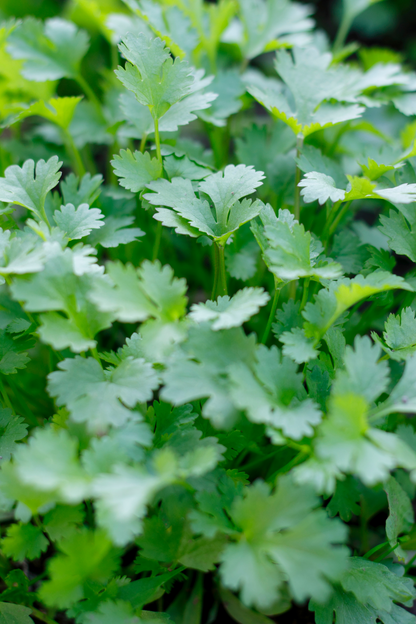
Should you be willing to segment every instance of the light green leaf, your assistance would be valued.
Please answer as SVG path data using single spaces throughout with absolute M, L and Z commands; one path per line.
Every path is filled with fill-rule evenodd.
M 262 288 L 244 288 L 236 293 L 231 299 L 229 296 L 219 297 L 217 301 L 208 301 L 205 303 L 193 304 L 189 316 L 191 319 L 198 323 L 209 321 L 213 321 L 211 326 L 214 331 L 240 326 L 259 311 L 260 307 L 265 306 L 271 297 Z
M 15 561 L 24 561 L 26 558 L 30 560 L 36 559 L 48 548 L 48 541 L 42 532 L 41 528 L 28 524 L 15 523 L 9 526 L 7 530 L 6 535 L 1 541 L 1 547 L 6 556 L 10 557 Z
M 134 221 L 134 217 L 128 216 L 122 217 L 110 216 L 105 219 L 105 222 L 98 232 L 91 233 L 88 242 L 94 246 L 100 245 L 105 248 L 113 248 L 117 247 L 121 244 L 127 244 L 137 240 L 140 237 L 144 236 L 145 233 L 139 228 L 133 227 L 129 227 Z
M 162 176 L 162 167 L 157 158 L 151 159 L 148 152 L 142 153 L 136 150 L 133 154 L 130 150 L 121 150 L 120 155 L 115 155 L 114 159 L 111 163 L 115 173 L 119 179 L 120 185 L 129 190 L 135 193 L 146 187 L 152 180 L 156 180 Z
M 31 617 L 29 617 L 31 613 L 31 609 L 27 607 L 20 605 L 13 604 L 4 602 L 0 602 L 0 624 L 33 624 L 33 621 Z
M 135 35 L 128 33 L 119 46 L 120 51 L 127 60 L 125 68 L 119 68 L 115 73 L 126 88 L 132 91 L 140 103 L 148 107 L 154 119 L 159 119 L 176 102 L 180 100 L 191 92 L 194 79 L 192 69 L 186 62 L 179 59 L 173 61 L 163 41 L 158 38 L 152 39 L 143 34 Z
M 13 58 L 24 60 L 22 74 L 26 79 L 39 82 L 47 80 L 56 80 L 64 77 L 71 78 L 76 78 L 78 74 L 81 60 L 89 48 L 89 38 L 85 31 L 78 30 L 75 24 L 58 17 L 46 20 L 45 24 L 32 17 L 27 17 L 21 24 L 17 26 L 8 38 L 7 50 Z
M 228 165 L 223 172 L 219 172 L 208 177 L 199 184 L 198 189 L 200 197 L 196 196 L 190 181 L 175 177 L 171 182 L 161 179 L 151 183 L 147 186 L 155 193 L 147 193 L 144 197 L 153 205 L 157 206 L 155 218 L 165 225 L 176 227 L 176 231 L 195 237 L 202 233 L 206 234 L 223 245 L 232 232 L 236 231 L 239 227 L 259 214 L 262 205 L 258 200 L 253 202 L 247 199 L 240 202 L 241 198 L 252 193 L 261 183 L 263 172 L 256 172 L 252 167 Z M 210 197 L 215 207 L 214 215 L 204 194 Z
M 64 130 L 68 130 L 73 118 L 78 103 L 82 100 L 81 96 L 76 97 L 72 96 L 68 97 L 56 97 L 52 98 L 46 102 L 41 100 L 36 102 L 25 108 L 8 122 L 8 126 L 31 116 L 40 116 L 57 125 Z
M 408 533 L 414 523 L 414 514 L 411 501 L 409 497 L 394 477 L 391 477 L 384 486 L 389 505 L 389 515 L 386 521 L 386 534 L 391 546 L 394 547 L 398 544 L 398 537 L 404 533 Z M 399 560 L 405 561 L 406 556 L 402 549 L 399 547 L 394 549 Z
M 57 397 L 57 405 L 66 405 L 71 414 L 72 419 L 77 422 L 86 422 L 89 429 L 93 431 L 105 431 L 110 424 L 117 427 L 122 425 L 132 416 L 128 408 L 133 408 L 137 403 L 147 401 L 152 398 L 152 392 L 158 385 L 158 378 L 151 365 L 140 359 L 126 358 L 118 367 L 107 370 L 103 370 L 97 361 L 92 358 L 83 358 L 79 356 L 73 359 L 67 359 L 59 364 L 60 371 L 53 372 L 49 376 L 48 390 L 52 396 Z
M 0 201 L 18 204 L 25 207 L 36 214 L 37 218 L 44 219 L 45 215 L 44 211 L 45 201 L 48 192 L 56 186 L 61 176 L 60 169 L 62 164 L 59 160 L 57 156 L 53 156 L 46 163 L 43 159 L 36 163 L 36 168 L 33 160 L 27 160 L 21 168 L 17 165 L 12 165 L 5 170 L 5 177 L 0 179 Z
M 2 408 L 0 411 L 0 456 L 2 460 L 9 460 L 11 455 L 15 452 L 17 446 L 16 442 L 26 437 L 28 425 L 24 421 L 22 417 L 14 415 L 10 409 L 6 408 Z
M 409 307 L 403 309 L 399 315 L 390 314 L 385 324 L 385 329 L 383 333 L 384 343 L 376 332 L 372 332 L 372 338 L 376 340 L 391 359 L 398 361 L 405 360 L 416 351 L 416 325 L 415 312 Z
M 88 235 L 92 230 L 101 228 L 104 224 L 102 220 L 104 216 L 98 208 L 90 208 L 87 203 L 80 204 L 76 209 L 73 204 L 69 203 L 54 212 L 53 218 L 58 226 L 70 240 L 80 239 Z
M 298 186 L 302 189 L 300 193 L 306 203 L 310 203 L 317 200 L 321 206 L 330 199 L 334 203 L 340 200 L 342 201 L 345 199 L 346 191 L 336 187 L 335 181 L 331 176 L 314 171 L 306 173 L 304 179 L 299 182 Z

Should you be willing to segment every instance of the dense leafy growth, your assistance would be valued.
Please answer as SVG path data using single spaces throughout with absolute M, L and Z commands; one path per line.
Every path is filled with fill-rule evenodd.
M 411 624 L 414 597 L 416 458 L 416 135 L 416 74 L 392 51 L 344 43 L 352 23 L 373 1 L 344 0 L 340 29 L 334 44 L 315 26 L 314 7 L 290 0 L 122 0 L 73 0 L 60 16 L 0 20 L 0 522 L 0 623 L 11 624 L 210 624 L 216 621 L 262 624 L 314 621 L 318 624 Z

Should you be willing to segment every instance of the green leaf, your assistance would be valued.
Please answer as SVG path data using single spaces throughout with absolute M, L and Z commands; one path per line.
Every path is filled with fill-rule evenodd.
M 59 363 L 59 371 L 54 372 L 49 375 L 48 389 L 51 395 L 58 398 L 56 403 L 60 406 L 65 405 L 70 412 L 73 420 L 77 422 L 86 422 L 88 427 L 92 431 L 105 431 L 109 425 L 121 426 L 131 417 L 129 409 L 133 408 L 137 403 L 147 401 L 152 398 L 152 391 L 158 387 L 158 378 L 151 365 L 140 359 L 127 358 L 116 367 L 108 370 L 103 370 L 98 362 L 92 358 L 83 358 L 79 356 L 73 359 L 67 359 Z
M 327 507 L 330 516 L 333 517 L 338 514 L 343 521 L 347 522 L 351 520 L 352 514 L 356 515 L 360 515 L 360 507 L 358 503 L 360 502 L 360 492 L 356 480 L 351 477 L 347 477 L 346 479 L 337 482 L 335 491 Z
M 339 89 L 345 85 L 345 73 L 335 67 L 330 66 L 331 55 L 327 53 L 321 54 L 314 48 L 294 48 L 294 60 L 285 50 L 279 50 L 276 55 L 275 67 L 277 72 L 290 90 L 292 98 L 287 98 L 280 82 L 267 87 L 254 85 L 247 86 L 249 93 L 274 115 L 288 125 L 296 135 L 302 133 L 305 137 L 318 130 L 346 121 L 358 118 L 364 112 L 364 108 L 356 104 L 328 103 L 332 99 L 344 100 L 343 95 L 339 96 Z
M 144 196 L 151 204 L 156 206 L 157 213 L 155 218 L 168 226 L 174 226 L 177 232 L 194 237 L 198 236 L 202 233 L 206 234 L 223 245 L 232 232 L 236 231 L 239 227 L 259 214 L 262 204 L 257 200 L 253 202 L 247 199 L 239 201 L 242 197 L 253 193 L 256 188 L 261 185 L 261 181 L 264 176 L 262 172 L 256 172 L 252 167 L 228 165 L 223 172 L 219 172 L 208 177 L 198 184 L 199 198 L 195 194 L 191 182 L 180 178 L 175 178 L 170 182 L 160 179 L 147 185 L 155 193 L 148 193 Z M 208 195 L 214 204 L 215 208 L 215 216 L 211 210 L 210 205 L 203 195 Z
M 0 455 L 3 460 L 8 460 L 17 447 L 16 442 L 26 437 L 28 425 L 24 423 L 24 419 L 19 416 L 14 415 L 10 409 L 6 408 L 2 408 L 0 411 Z
M 264 233 L 268 244 L 264 252 L 264 258 L 270 269 L 279 280 L 289 281 L 303 277 L 312 277 L 316 279 L 336 279 L 342 275 L 342 269 L 340 265 L 331 261 L 323 256 L 323 247 L 318 241 L 314 240 L 309 232 L 305 232 L 304 226 L 294 219 L 293 215 L 286 209 L 280 210 L 277 219 L 271 215 L 264 219 Z M 262 212 L 268 209 L 265 207 Z
M 66 608 L 85 597 L 85 585 L 92 582 L 105 583 L 114 573 L 118 566 L 117 557 L 106 534 L 101 530 L 94 531 L 85 529 L 72 535 L 59 543 L 60 554 L 49 561 L 48 568 L 50 579 L 42 584 L 39 593 L 41 600 L 51 607 Z
M 409 497 L 394 477 L 390 477 L 384 487 L 387 496 L 389 507 L 389 515 L 386 521 L 386 534 L 392 548 L 397 545 L 399 536 L 404 533 L 408 533 L 414 522 L 414 514 L 411 501 Z M 406 559 L 406 555 L 400 547 L 394 550 L 399 559 L 403 561 Z
M 314 171 L 305 173 L 305 176 L 298 185 L 302 189 L 300 193 L 306 203 L 310 203 L 317 200 L 320 205 L 323 205 L 326 201 L 330 200 L 334 203 L 341 200 L 341 201 L 345 200 L 346 192 L 345 190 L 337 188 L 334 179 L 328 175 Z
M 416 350 L 416 325 L 415 312 L 409 307 L 403 309 L 399 315 L 390 314 L 385 324 L 385 329 L 383 333 L 384 343 L 374 331 L 371 337 L 376 340 L 391 359 L 398 361 L 405 360 L 413 354 Z
M 80 204 L 77 208 L 69 202 L 66 206 L 61 206 L 60 210 L 55 211 L 53 217 L 55 222 L 70 240 L 80 239 L 88 235 L 92 230 L 101 228 L 104 224 L 102 220 L 104 216 L 99 209 L 95 208 L 90 209 L 87 203 Z
M 299 440 L 305 436 L 313 436 L 313 426 L 318 424 L 321 420 L 321 413 L 314 402 L 310 399 L 305 399 L 303 386 L 295 364 L 287 358 L 281 356 L 276 347 L 269 350 L 261 346 L 257 353 L 257 359 L 252 372 L 248 366 L 241 363 L 233 365 L 229 368 L 229 375 L 232 382 L 231 396 L 238 407 L 247 411 L 249 419 L 253 422 L 266 424 L 282 431 L 284 435 L 295 440 Z
M 45 215 L 44 211 L 45 201 L 48 192 L 56 186 L 61 176 L 60 169 L 62 164 L 59 160 L 57 156 L 53 156 L 46 163 L 43 159 L 36 163 L 36 168 L 33 160 L 27 160 L 21 168 L 17 165 L 12 165 L 5 170 L 5 177 L 0 179 L 0 200 L 9 203 L 14 203 L 25 207 L 31 211 L 40 219 L 44 219 Z
M 390 210 L 388 215 L 380 215 L 380 220 L 381 224 L 380 231 L 387 237 L 389 247 L 398 254 L 408 256 L 412 261 L 416 261 L 416 232 L 413 224 L 409 224 L 404 215 L 396 211 Z
M 219 297 L 217 301 L 208 301 L 205 303 L 193 304 L 189 316 L 191 319 L 198 323 L 213 321 L 211 326 L 214 331 L 240 326 L 252 316 L 258 313 L 260 307 L 265 306 L 271 297 L 262 288 L 246 288 L 239 291 L 231 298 L 227 296 Z
M 113 624 L 117 621 L 117 624 L 138 624 L 142 619 L 135 616 L 132 608 L 128 602 L 120 600 L 116 602 L 107 601 L 102 603 L 96 612 L 92 613 L 87 613 L 83 619 L 86 624 Z
M 162 166 L 156 158 L 151 158 L 148 152 L 142 153 L 136 150 L 133 154 L 130 150 L 121 150 L 120 155 L 115 155 L 114 159 L 111 163 L 113 167 L 115 175 L 119 178 L 120 185 L 129 190 L 135 193 L 146 187 L 151 181 L 156 180 L 162 176 Z
M 278 4 L 269 0 L 258 2 L 247 0 L 240 0 L 241 16 L 244 27 L 244 40 L 240 43 L 244 57 L 251 59 L 266 51 L 272 50 L 278 47 L 285 47 L 292 44 L 305 45 L 309 40 L 306 34 L 313 26 L 315 22 L 311 19 L 312 7 L 299 4 L 301 3 L 286 1 Z
M 350 622 L 359 622 L 363 624 L 375 624 L 377 620 L 387 624 L 412 624 L 414 617 L 394 603 L 396 602 L 408 604 L 412 602 L 415 596 L 415 591 L 411 579 L 401 577 L 393 572 L 383 565 L 358 557 L 351 557 L 349 568 L 344 574 L 332 597 L 326 605 L 319 605 L 316 601 L 311 601 L 310 608 L 315 614 L 316 624 L 332 624 L 335 612 L 337 624 L 346 624 Z
M 71 506 L 57 505 L 43 517 L 43 528 L 52 541 L 61 540 L 68 537 L 80 527 L 83 523 L 85 514 L 82 506 Z
M 31 609 L 24 606 L 4 602 L 0 602 L 0 624 L 33 624 L 33 621 L 31 617 L 29 617 L 32 611 Z
M 31 17 L 27 17 L 20 25 L 16 27 L 9 37 L 7 49 L 13 58 L 24 60 L 22 74 L 26 79 L 39 82 L 47 80 L 56 80 L 64 77 L 71 78 L 76 78 L 78 74 L 81 60 L 89 48 L 89 40 L 86 32 L 78 29 L 73 23 L 57 17 L 46 20 L 45 24 Z
M 231 590 L 241 589 L 241 599 L 247 606 L 254 605 L 261 609 L 268 609 L 279 597 L 279 588 L 287 577 L 293 596 L 299 601 L 311 594 L 325 601 L 330 593 L 329 579 L 339 578 L 346 566 L 346 550 L 330 545 L 344 540 L 345 532 L 341 523 L 330 521 L 322 510 L 313 511 L 317 501 L 311 490 L 294 485 L 291 477 L 286 476 L 279 479 L 275 492 L 271 493 L 268 485 L 260 480 L 246 490 L 245 498 L 236 500 L 231 510 L 230 517 L 245 537 L 235 544 L 229 544 L 224 551 L 220 572 L 223 584 Z
M 1 542 L 1 546 L 3 551 L 6 555 L 16 561 L 22 561 L 26 559 L 36 559 L 48 548 L 48 541 L 43 534 L 41 528 L 28 524 L 15 523 L 8 527 L 6 535 Z
M 100 186 L 103 180 L 102 175 L 98 174 L 94 176 L 88 173 L 84 175 L 80 180 L 74 173 L 70 173 L 61 183 L 60 185 L 65 204 L 70 204 L 77 206 L 86 203 L 91 206 L 100 194 Z
M 133 227 L 134 228 L 129 227 L 134 221 L 134 217 L 128 216 L 124 217 L 108 216 L 103 225 L 98 232 L 93 232 L 89 237 L 88 242 L 94 246 L 100 245 L 105 248 L 113 248 L 117 247 L 121 244 L 127 244 L 137 240 L 140 237 L 144 236 L 145 233 L 139 228 Z
M 172 269 L 167 265 L 162 267 L 159 261 L 152 263 L 146 260 L 138 270 L 129 265 L 124 266 L 120 263 L 112 263 L 107 265 L 108 280 L 98 283 L 91 294 L 91 298 L 101 311 L 114 313 L 117 319 L 124 322 L 143 321 L 150 317 L 163 320 L 164 322 L 175 321 L 184 315 L 187 301 L 185 294 L 187 286 L 184 279 L 175 278 Z
M 270 624 L 274 621 L 269 618 L 248 608 L 230 591 L 220 586 L 219 591 L 223 605 L 227 612 L 232 618 L 233 620 L 242 624 Z
M 306 336 L 304 330 L 300 328 L 295 328 L 288 332 L 283 332 L 279 338 L 283 345 L 283 351 L 284 355 L 290 358 L 295 362 L 299 364 L 312 360 L 318 357 L 319 353 L 315 346 L 317 346 L 316 341 Z
M 118 68 L 115 73 L 125 87 L 133 92 L 139 103 L 148 107 L 154 119 L 158 119 L 175 103 L 191 92 L 191 86 L 194 80 L 192 69 L 186 62 L 179 59 L 173 61 L 163 41 L 159 38 L 153 39 L 149 38 L 144 34 L 135 35 L 128 33 L 119 46 L 120 51 L 127 60 L 125 68 Z
M 46 102 L 41 100 L 36 102 L 25 108 L 8 122 L 8 126 L 31 116 L 40 116 L 55 124 L 64 130 L 68 130 L 74 116 L 76 107 L 82 99 L 81 95 L 77 97 L 72 96 L 68 97 L 56 97 L 52 98 Z

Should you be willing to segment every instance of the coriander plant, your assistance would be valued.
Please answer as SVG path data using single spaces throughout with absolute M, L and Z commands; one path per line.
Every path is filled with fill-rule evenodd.
M 315 26 L 314 7 L 289 0 L 110 0 L 73 0 L 55 17 L 30 16 L 0 21 L 0 520 L 0 622 L 7 624 L 210 624 L 217 623 L 412 624 L 416 559 L 416 419 L 416 72 L 393 51 L 345 43 L 353 22 L 374 0 L 345 0 L 336 41 Z

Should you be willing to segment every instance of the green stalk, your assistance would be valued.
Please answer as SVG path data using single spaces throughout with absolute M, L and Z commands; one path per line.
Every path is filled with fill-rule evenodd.
M 219 266 L 218 273 L 218 296 L 227 296 L 227 282 L 225 266 L 224 248 L 225 247 L 219 244 L 218 247 L 218 262 Z
M 11 409 L 12 413 L 15 414 L 15 411 L 8 395 L 5 387 L 2 380 L 0 378 L 0 392 L 2 396 L 4 402 L 6 406 L 10 409 Z
M 301 177 L 301 171 L 298 165 L 296 165 L 295 180 L 294 206 L 294 213 L 295 219 L 299 221 L 300 215 L 300 189 L 298 185 L 300 181 Z M 296 147 L 297 149 L 296 154 L 297 160 L 300 156 L 303 145 L 304 137 L 302 133 L 297 134 L 297 140 Z
M 152 257 L 152 261 L 155 261 L 158 257 L 161 239 L 162 231 L 162 223 L 158 222 L 156 230 L 154 243 Z M 156 152 L 159 163 L 163 168 L 163 164 L 160 145 L 160 136 L 159 132 L 158 119 L 154 117 L 155 136 Z M 143 148 L 144 150 L 144 143 Z M 143 137 L 142 140 L 143 143 Z
M 98 352 L 97 348 L 91 348 L 90 350 L 92 355 L 97 362 L 99 363 L 101 368 L 102 368 L 101 359 L 98 353 Z
M 146 144 L 147 139 L 147 135 L 148 134 L 144 133 L 141 139 L 140 148 L 140 152 L 142 152 L 143 154 Z
M 275 290 L 271 308 L 266 327 L 263 336 L 262 340 L 262 344 L 266 344 L 276 312 L 277 307 L 280 293 L 280 288 L 278 288 L 275 281 Z
M 345 41 L 352 24 L 352 19 L 344 12 L 334 43 L 333 48 L 334 53 L 338 51 L 344 47 Z
M 158 257 L 160 246 L 162 231 L 162 224 L 159 220 L 157 223 L 155 237 L 153 248 L 152 257 L 152 261 L 154 262 Z
M 64 138 L 67 145 L 67 151 L 71 154 L 72 152 L 73 167 L 76 173 L 79 177 L 83 177 L 86 172 L 80 153 L 74 142 L 72 137 L 69 131 L 65 129 L 64 132 Z
M 31 615 L 32 615 L 39 620 L 45 623 L 46 624 L 58 624 L 57 622 L 48 616 L 48 615 L 33 607 L 29 607 L 31 608 Z
M 345 215 L 348 210 L 351 203 L 351 201 L 347 202 L 346 202 L 334 220 L 332 224 L 329 229 L 329 237 L 333 236 L 332 235 L 335 231 L 338 225 L 341 220 Z
M 95 107 L 101 116 L 102 116 L 101 108 L 101 104 L 98 98 L 88 83 L 81 74 L 78 74 L 75 79 L 78 84 L 84 92 L 88 99 Z
M 217 295 L 218 282 L 219 268 L 219 261 L 218 246 L 214 241 L 213 246 L 213 253 L 214 275 L 213 286 L 212 291 L 211 300 L 215 300 Z
M 154 117 L 155 137 L 156 148 L 157 158 L 162 166 L 162 160 L 160 144 L 160 137 L 159 132 L 158 119 Z
M 301 312 L 304 308 L 306 304 L 308 298 L 309 286 L 311 277 L 308 277 L 304 279 L 303 293 L 300 308 Z

